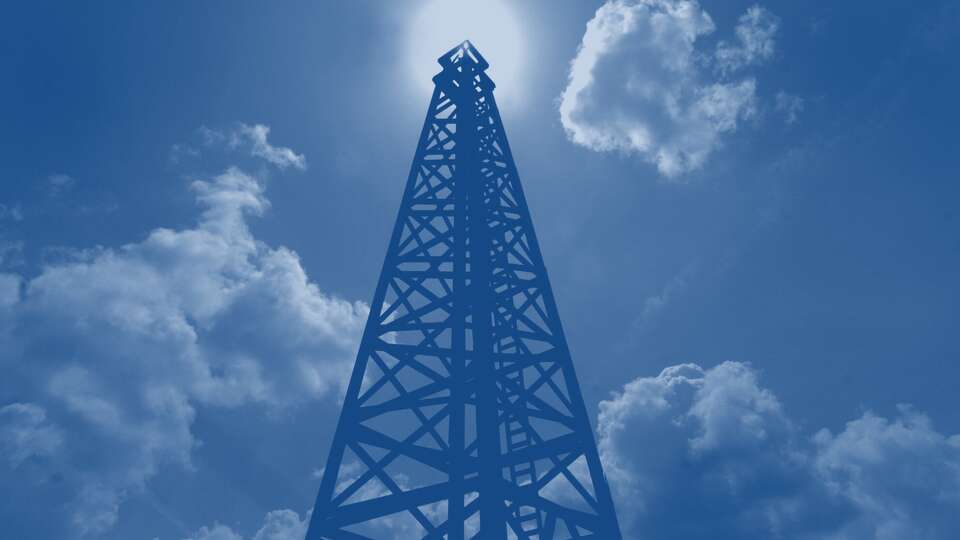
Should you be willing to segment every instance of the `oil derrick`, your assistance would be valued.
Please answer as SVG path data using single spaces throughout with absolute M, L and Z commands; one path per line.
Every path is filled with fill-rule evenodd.
M 494 84 L 485 72 L 489 65 L 468 41 L 439 58 L 442 71 L 434 77 L 435 87 L 345 398 L 308 531 L 307 540 L 388 538 L 530 540 L 589 538 L 616 540 L 621 538 L 611 498 L 527 206 L 493 94 Z

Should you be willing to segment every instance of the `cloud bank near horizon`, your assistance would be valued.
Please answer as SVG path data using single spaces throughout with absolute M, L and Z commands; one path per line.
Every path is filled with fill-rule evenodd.
M 758 372 L 746 363 L 728 362 L 706 369 L 692 363 L 667 367 L 658 376 L 634 379 L 601 405 L 598 420 L 599 448 L 618 506 L 618 514 L 626 538 L 803 538 L 833 540 L 904 539 L 948 540 L 960 527 L 960 435 L 947 436 L 935 430 L 928 416 L 902 405 L 896 418 L 888 419 L 869 412 L 848 422 L 839 434 L 823 429 L 806 437 L 787 414 L 775 394 L 761 385 Z

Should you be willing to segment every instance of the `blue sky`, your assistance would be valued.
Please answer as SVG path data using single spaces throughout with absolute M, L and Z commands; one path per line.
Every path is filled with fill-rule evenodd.
M 627 538 L 741 538 L 946 539 L 960 524 L 960 414 L 956 405 L 960 252 L 957 178 L 960 9 L 950 1 L 826 3 L 657 0 L 566 2 L 508 2 L 497 10 L 518 32 L 504 48 L 486 22 L 470 40 L 505 65 L 497 94 L 620 514 Z M 431 34 L 419 2 L 194 2 L 74 4 L 36 2 L 10 7 L 0 23 L 0 119 L 0 313 L 0 518 L 11 538 L 286 539 L 302 534 L 332 434 L 337 402 L 371 297 L 429 96 L 411 73 L 411 51 Z

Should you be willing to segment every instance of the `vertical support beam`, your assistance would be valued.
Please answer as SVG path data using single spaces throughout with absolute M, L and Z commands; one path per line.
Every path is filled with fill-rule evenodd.
M 485 178 L 482 174 L 479 150 L 478 100 L 483 98 L 473 80 L 477 73 L 474 67 L 465 62 L 458 77 L 459 89 L 456 95 L 458 111 L 457 139 L 458 183 L 463 181 L 469 210 L 468 233 L 469 243 L 470 285 L 467 300 L 471 306 L 472 362 L 476 364 L 477 384 L 477 427 L 479 467 L 481 537 L 487 540 L 504 540 L 506 536 L 506 513 L 502 474 L 498 395 L 493 354 L 492 326 L 493 292 L 490 254 L 491 242 L 488 221 Z
M 449 482 L 451 487 L 448 497 L 448 540 L 464 540 L 464 523 L 465 519 L 464 504 L 465 440 L 465 413 L 468 390 L 465 383 L 467 351 L 466 342 L 466 321 L 468 310 L 466 302 L 457 300 L 453 304 L 450 317 L 453 322 L 451 343 L 452 353 L 451 365 L 449 438 L 450 464 Z M 457 156 L 453 171 L 454 193 L 454 239 L 453 292 L 459 298 L 467 297 L 467 272 L 466 243 L 468 211 L 467 204 L 466 183 L 460 161 L 460 141 L 458 137 L 455 148 Z M 460 108 L 460 103 L 455 103 L 458 126 L 461 117 L 470 113 Z

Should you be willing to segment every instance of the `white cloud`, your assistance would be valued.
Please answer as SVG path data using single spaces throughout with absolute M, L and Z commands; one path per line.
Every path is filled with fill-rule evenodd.
M 241 536 L 228 527 L 220 524 L 217 524 L 211 527 L 203 527 L 191 536 L 183 540 L 244 540 Z
M 285 147 L 275 147 L 266 140 L 271 128 L 261 124 L 252 125 L 240 124 L 239 128 L 231 134 L 231 144 L 249 144 L 253 155 L 264 159 L 281 168 L 292 166 L 301 170 L 306 168 L 306 161 L 304 155 L 298 155 L 290 149 Z
M 816 469 L 832 491 L 854 503 L 861 511 L 857 517 L 843 529 L 843 538 L 858 538 L 897 539 L 904 538 L 941 539 L 954 538 L 960 524 L 960 436 L 946 437 L 934 429 L 929 418 L 905 406 L 901 406 L 899 417 L 891 420 L 869 413 L 848 423 L 843 431 L 835 435 L 824 429 L 813 438 L 817 446 Z
M 778 30 L 780 21 L 778 17 L 758 5 L 753 5 L 739 19 L 735 31 L 737 39 L 737 43 L 719 42 L 715 53 L 716 66 L 721 72 L 728 73 L 767 61 L 773 57 L 775 50 L 775 36 Z
M 71 521 L 72 530 L 76 531 L 75 535 L 82 537 L 93 535 L 98 535 L 114 527 L 119 517 L 119 510 L 122 499 L 125 495 L 125 490 L 90 478 L 82 485 L 74 502 Z M 143 479 L 137 479 L 135 483 L 141 483 Z
M 66 470 L 66 485 L 75 491 L 74 518 L 81 532 L 100 533 L 113 526 L 123 499 L 141 490 L 165 463 L 191 468 L 191 451 L 198 443 L 190 426 L 202 407 L 231 407 L 253 403 L 276 409 L 336 394 L 348 375 L 368 307 L 329 296 L 309 280 L 296 254 L 287 248 L 267 246 L 252 235 L 247 220 L 268 210 L 263 181 L 233 167 L 214 177 L 195 181 L 190 185 L 202 212 L 195 226 L 182 229 L 157 228 L 139 242 L 120 247 L 91 250 L 44 267 L 39 275 L 23 281 L 17 276 L 0 278 L 1 331 L 14 341 L 0 361 L 6 377 L 46 412 L 47 421 L 62 434 L 65 463 L 79 463 Z
M 54 455 L 60 448 L 62 444 L 62 437 L 59 430 L 46 421 L 46 411 L 41 407 L 31 403 L 13 403 L 0 408 L 0 448 L 9 465 L 14 468 L 18 467 L 27 460 L 34 457 L 45 457 Z
M 775 107 L 776 111 L 784 115 L 785 122 L 788 124 L 793 124 L 797 122 L 800 114 L 802 113 L 805 107 L 805 100 L 799 96 L 793 95 L 783 91 L 779 91 L 775 98 Z
M 272 145 L 267 139 L 271 130 L 269 126 L 258 124 L 250 125 L 243 123 L 239 123 L 229 129 L 225 130 L 213 129 L 202 125 L 198 130 L 201 146 L 209 148 L 225 148 L 231 150 L 243 150 L 253 157 L 262 159 L 281 169 L 292 167 L 303 171 L 307 168 L 306 157 L 302 154 L 298 154 L 291 149 L 286 147 Z M 197 148 L 187 143 L 177 143 L 172 146 L 170 152 L 170 160 L 174 163 L 178 163 L 188 157 L 193 158 L 199 157 L 201 153 Z
M 742 121 L 755 115 L 757 81 L 748 75 L 732 81 L 725 76 L 736 62 L 739 67 L 769 58 L 772 54 L 776 19 L 763 9 L 754 6 L 743 16 L 737 29 L 738 45 L 722 44 L 715 58 L 697 49 L 698 40 L 714 31 L 714 22 L 695 0 L 608 0 L 588 23 L 578 53 L 571 63 L 568 85 L 561 96 L 559 109 L 561 121 L 572 142 L 596 151 L 619 151 L 638 155 L 656 166 L 661 175 L 671 179 L 701 168 L 712 152 L 720 146 L 723 135 L 734 132 Z
M 305 537 L 310 515 L 309 513 L 301 520 L 296 512 L 289 510 L 276 510 L 267 514 L 263 525 L 254 536 L 252 540 L 300 540 Z
M 904 407 L 898 419 L 888 420 L 869 413 L 851 422 L 837 436 L 823 430 L 811 439 L 802 437 L 774 394 L 760 385 L 756 371 L 744 364 L 728 362 L 707 370 L 691 363 L 667 368 L 659 376 L 634 380 L 600 406 L 598 445 L 614 492 L 626 538 L 797 538 L 851 540 L 918 538 L 933 540 L 949 539 L 960 524 L 960 437 L 945 437 L 934 430 L 927 418 Z
M 302 520 L 294 510 L 276 510 L 268 513 L 265 517 L 263 524 L 250 540 L 303 540 L 306 534 L 310 515 L 309 511 Z M 242 536 L 226 526 L 218 524 L 211 527 L 203 527 L 191 536 L 183 540 L 244 540 Z

